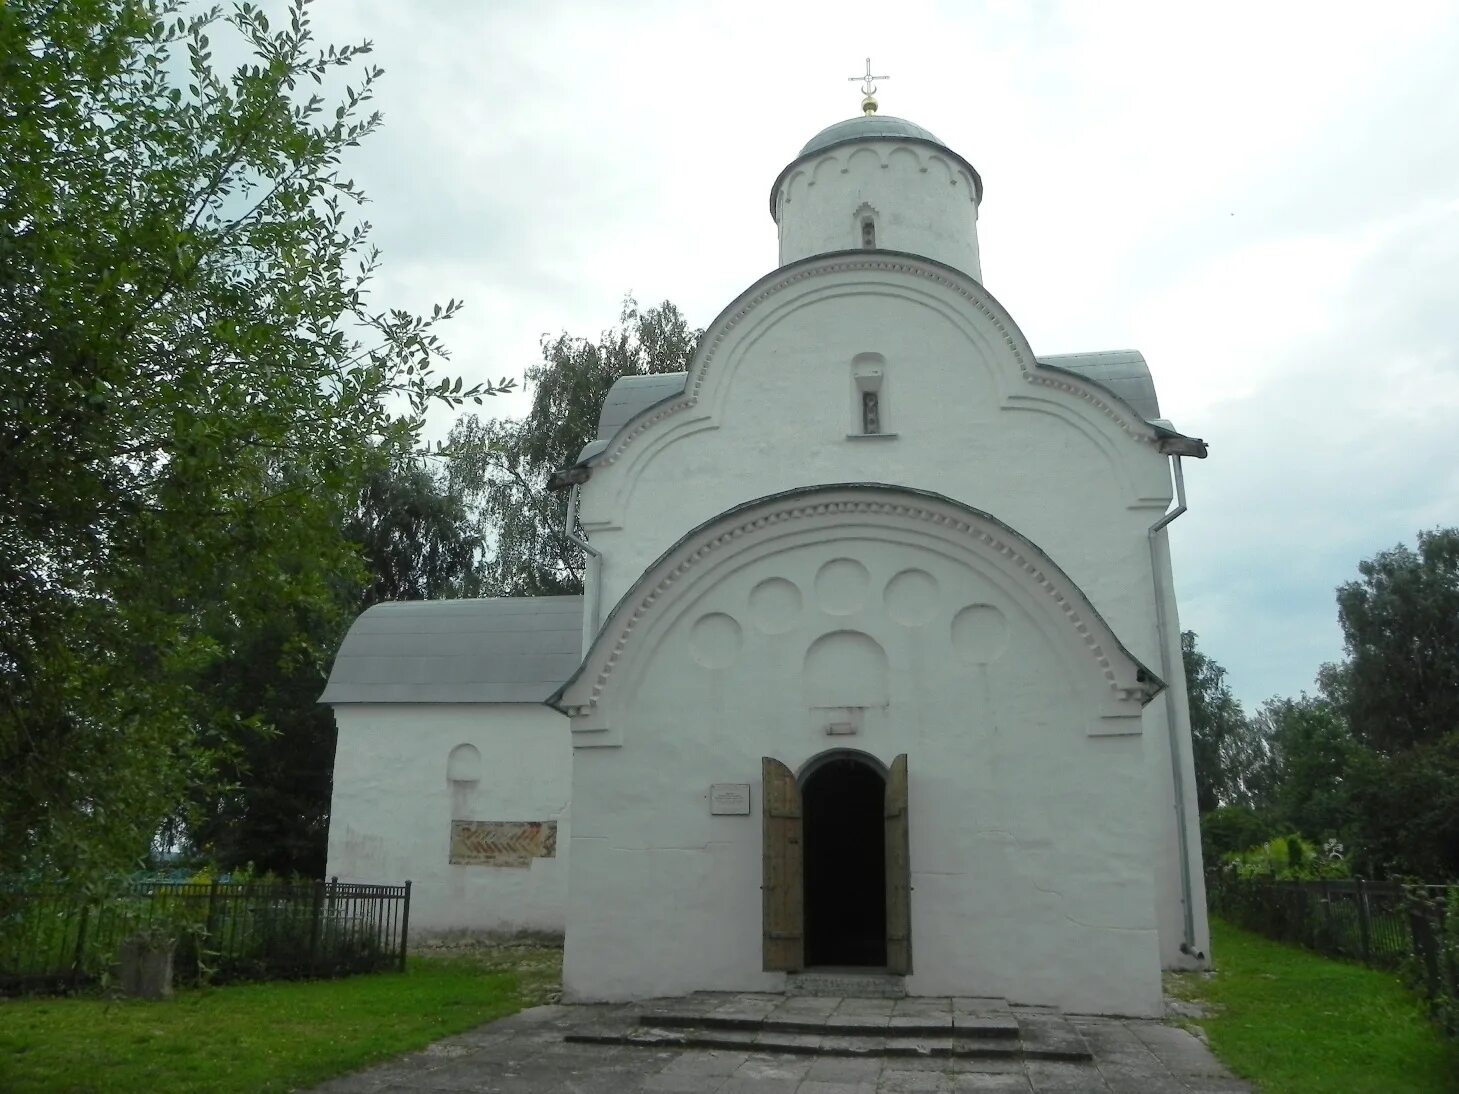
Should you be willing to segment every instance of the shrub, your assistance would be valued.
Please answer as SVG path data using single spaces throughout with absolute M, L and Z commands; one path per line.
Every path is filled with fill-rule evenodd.
M 1318 848 L 1295 834 L 1274 838 L 1256 847 L 1223 856 L 1223 864 L 1237 876 L 1244 878 L 1269 878 L 1282 881 L 1346 878 L 1351 876 L 1349 866 L 1339 853 Z

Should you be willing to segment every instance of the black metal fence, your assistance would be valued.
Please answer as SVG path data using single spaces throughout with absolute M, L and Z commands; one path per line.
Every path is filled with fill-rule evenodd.
M 1450 1035 L 1459 1035 L 1459 887 L 1371 881 L 1361 879 L 1290 881 L 1243 877 L 1221 870 L 1206 878 L 1210 908 L 1227 920 L 1276 940 L 1301 945 L 1319 952 L 1402 973 L 1425 994 L 1437 1019 Z
M 35 888 L 0 890 L 0 993 L 67 990 L 103 982 L 115 974 L 121 944 L 128 939 L 172 940 L 174 977 L 180 983 L 327 977 L 404 968 L 409 924 L 410 881 L 401 886 L 349 884 L 334 880 L 298 882 L 132 882 L 91 900 L 61 889 Z

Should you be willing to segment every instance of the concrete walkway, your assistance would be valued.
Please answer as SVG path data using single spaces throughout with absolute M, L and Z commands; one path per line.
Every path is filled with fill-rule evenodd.
M 965 1091 L 1154 1094 L 1250 1092 L 1250 1086 L 1234 1079 L 1195 1036 L 1182 1029 L 1147 1020 L 1068 1016 L 1068 1021 L 1084 1037 L 1093 1059 L 1081 1062 L 1033 1059 L 805 1055 L 757 1052 L 751 1044 L 742 1049 L 707 1049 L 568 1042 L 568 1034 L 587 1035 L 618 1029 L 646 1012 L 642 1006 L 550 1006 L 535 1008 L 436 1043 L 420 1052 L 316 1087 L 316 1094 L 402 1094 L 406 1092 L 498 1092 L 504 1094 L 613 1094 L 654 1091 L 687 1094 L 851 1094 Z

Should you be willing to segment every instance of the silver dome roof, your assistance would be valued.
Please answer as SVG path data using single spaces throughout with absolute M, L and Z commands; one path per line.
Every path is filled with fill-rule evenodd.
M 941 148 L 969 171 L 975 190 L 975 199 L 981 203 L 983 192 L 982 180 L 975 168 L 963 157 L 954 151 L 927 129 L 904 119 L 886 115 L 872 114 L 843 120 L 825 128 L 804 145 L 793 161 L 784 168 L 771 187 L 769 205 L 772 218 L 777 218 L 776 195 L 783 179 L 796 165 L 807 158 L 833 147 L 848 143 L 879 140 L 897 140 L 926 142 Z
M 907 120 L 891 116 L 872 114 L 852 118 L 834 124 L 824 129 L 805 144 L 798 155 L 804 156 L 845 141 L 881 138 L 890 139 L 917 139 L 942 144 L 939 138 L 926 129 Z

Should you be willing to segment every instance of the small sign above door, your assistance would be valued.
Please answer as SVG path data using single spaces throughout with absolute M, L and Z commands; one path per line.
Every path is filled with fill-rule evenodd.
M 750 784 L 712 784 L 709 795 L 710 803 L 710 811 L 712 815 L 748 815 L 750 811 Z

